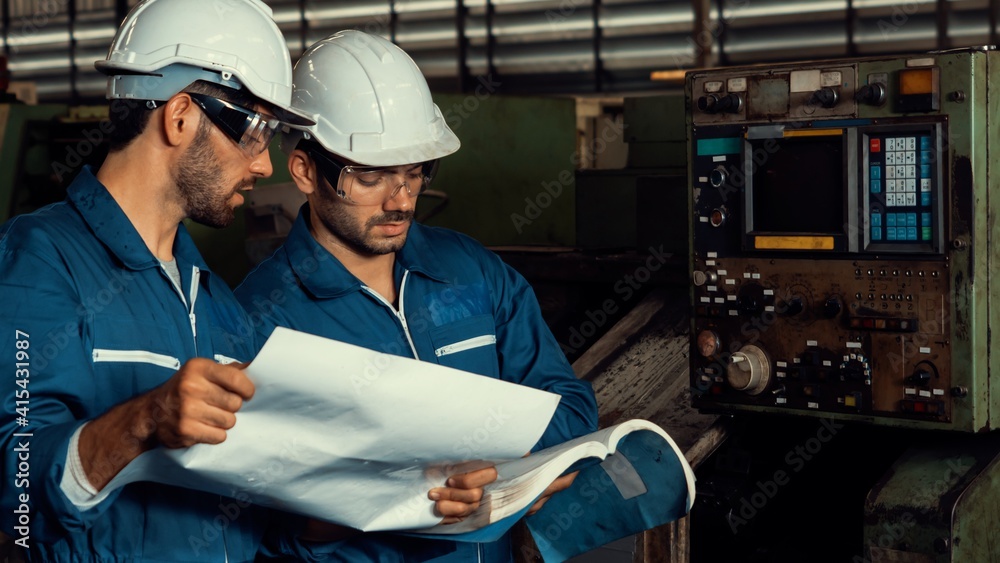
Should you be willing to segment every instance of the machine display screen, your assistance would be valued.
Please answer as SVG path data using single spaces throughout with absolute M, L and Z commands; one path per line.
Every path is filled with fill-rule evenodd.
M 842 135 L 793 137 L 751 141 L 754 153 L 751 202 L 751 227 L 753 232 L 792 234 L 843 234 L 845 230 L 844 140 Z

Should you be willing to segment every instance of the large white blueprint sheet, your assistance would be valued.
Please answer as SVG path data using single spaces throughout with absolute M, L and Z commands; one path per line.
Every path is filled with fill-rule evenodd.
M 313 516 L 366 531 L 419 529 L 434 526 L 440 519 L 426 493 L 432 488 L 442 486 L 449 475 L 482 466 L 461 462 L 520 458 L 538 442 L 559 402 L 558 395 L 428 363 L 386 354 L 278 327 L 246 371 L 256 387 L 256 394 L 237 414 L 237 422 L 224 443 L 176 450 L 156 449 L 137 458 L 104 489 L 109 491 L 133 481 L 147 480 L 193 488 Z

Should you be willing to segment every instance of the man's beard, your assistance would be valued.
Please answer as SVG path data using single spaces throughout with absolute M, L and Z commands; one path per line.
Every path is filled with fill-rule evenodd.
M 391 239 L 378 238 L 372 235 L 371 230 L 380 223 L 395 223 L 412 221 L 414 214 L 413 210 L 407 211 L 388 211 L 373 216 L 362 224 L 349 213 L 350 204 L 339 202 L 331 202 L 332 197 L 339 197 L 325 194 L 319 198 L 317 214 L 323 224 L 330 233 L 355 250 L 368 255 L 383 255 L 398 252 L 405 243 L 407 232 Z
M 242 180 L 225 192 L 219 191 L 224 175 L 210 141 L 209 136 L 211 126 L 207 120 L 203 120 L 200 125 L 196 137 L 184 154 L 178 169 L 172 175 L 187 216 L 199 224 L 217 228 L 225 227 L 231 224 L 235 217 L 235 212 L 229 202 L 233 194 L 243 188 L 254 186 L 256 179 Z

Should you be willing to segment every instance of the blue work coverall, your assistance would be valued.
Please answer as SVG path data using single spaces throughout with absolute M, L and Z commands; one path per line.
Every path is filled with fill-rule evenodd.
M 246 316 L 223 280 L 210 273 L 185 228 L 179 225 L 173 251 L 181 277 L 180 288 L 174 285 L 114 199 L 87 168 L 70 185 L 67 200 L 15 218 L 0 227 L 0 340 L 2 411 L 0 422 L 3 474 L 0 484 L 0 522 L 3 530 L 28 547 L 32 561 L 182 561 L 241 562 L 254 560 L 269 518 L 267 510 L 252 506 L 238 490 L 231 498 L 146 482 L 134 483 L 113 492 L 97 506 L 80 512 L 60 489 L 70 437 L 79 426 L 124 401 L 162 384 L 189 358 L 250 361 L 259 348 Z
M 267 336 L 275 324 L 396 355 L 409 357 L 555 393 L 562 397 L 556 412 L 533 452 L 597 430 L 597 406 L 590 384 L 577 379 L 555 339 L 544 322 L 534 292 L 523 277 L 473 239 L 451 230 L 411 224 L 405 246 L 396 254 L 394 273 L 398 291 L 398 309 L 367 287 L 312 238 L 308 225 L 308 206 L 303 206 L 284 245 L 255 269 L 235 292 L 263 336 Z M 512 561 L 509 535 L 496 542 L 483 544 L 455 543 L 456 551 L 435 561 L 474 562 L 479 561 L 502 562 Z M 434 390 L 440 397 L 435 405 L 446 417 L 448 401 L 461 401 L 462 397 L 448 397 L 447 390 Z

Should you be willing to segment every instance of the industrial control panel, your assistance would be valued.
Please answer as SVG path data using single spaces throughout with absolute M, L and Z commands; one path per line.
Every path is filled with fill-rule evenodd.
M 1000 379 L 995 386 L 990 373 L 997 368 L 996 321 L 1000 292 L 991 276 L 1000 252 L 996 179 L 991 177 L 990 146 L 998 146 L 1000 96 L 990 90 L 1000 83 L 1000 57 L 987 48 L 904 57 L 788 64 L 691 72 L 687 76 L 692 301 L 691 382 L 696 407 L 715 412 L 762 411 L 866 421 L 897 426 L 976 432 L 992 429 L 1000 423 Z

